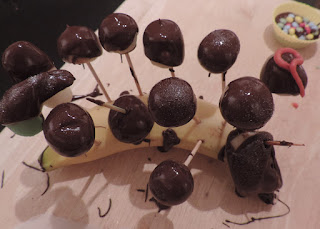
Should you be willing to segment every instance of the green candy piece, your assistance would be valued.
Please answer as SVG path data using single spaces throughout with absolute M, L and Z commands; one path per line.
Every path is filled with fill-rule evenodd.
M 278 27 L 282 29 L 284 26 L 284 24 L 279 22 L 277 25 L 278 25 Z
M 279 22 L 283 24 L 286 24 L 287 20 L 284 18 L 280 18 Z
M 16 134 L 22 136 L 33 136 L 37 134 L 42 131 L 42 126 L 44 119 L 45 118 L 41 115 L 37 116 L 28 120 L 21 121 L 19 122 L 6 125 L 6 127 L 7 127 Z

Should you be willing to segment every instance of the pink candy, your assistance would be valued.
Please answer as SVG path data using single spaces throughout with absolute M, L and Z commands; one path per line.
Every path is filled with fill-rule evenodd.
M 303 22 L 301 23 L 299 23 L 300 28 L 301 27 L 305 27 L 305 23 Z
M 305 26 L 305 30 L 307 33 L 307 34 L 311 33 L 311 28 L 309 26 Z

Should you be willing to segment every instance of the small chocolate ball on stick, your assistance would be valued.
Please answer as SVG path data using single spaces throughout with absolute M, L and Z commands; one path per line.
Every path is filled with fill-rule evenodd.
M 137 35 L 139 30 L 137 24 L 134 19 L 130 16 L 126 14 L 120 13 L 112 13 L 105 18 L 101 23 L 99 29 L 99 39 L 102 46 L 106 51 L 111 52 L 119 53 L 120 55 L 124 54 L 127 60 L 131 73 L 133 77 L 139 93 L 142 97 L 143 94 L 130 57 L 129 52 L 133 51 L 136 47 Z
M 219 29 L 221 30 L 216 30 L 208 34 L 201 42 L 198 49 L 198 59 L 200 63 L 205 69 L 209 71 L 209 77 L 211 73 L 220 73 L 222 80 L 222 92 L 225 88 L 225 77 L 228 70 L 233 65 L 236 60 L 240 50 L 240 42 L 236 34 L 229 30 L 223 29 Z
M 182 33 L 178 25 L 174 22 L 170 20 L 164 19 L 159 19 L 150 23 L 146 28 L 144 32 L 143 37 L 144 51 L 146 56 L 150 59 L 151 63 L 159 67 L 166 68 L 170 70 L 172 76 L 175 76 L 175 72 L 173 68 L 174 67 L 181 65 L 184 59 L 184 42 Z
M 90 28 L 83 26 L 67 26 L 64 32 L 58 37 L 57 44 L 58 52 L 61 58 L 66 62 L 76 64 L 86 64 L 89 68 L 92 74 L 97 82 L 108 102 L 112 101 L 101 81 L 96 72 L 91 64 L 91 60 L 92 61 L 102 54 L 102 49 L 97 36 Z

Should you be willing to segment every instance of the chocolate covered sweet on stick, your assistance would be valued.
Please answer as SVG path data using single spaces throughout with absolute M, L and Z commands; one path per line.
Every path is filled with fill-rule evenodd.
M 54 70 L 52 71 L 46 72 L 30 77 L 23 81 L 14 85 L 8 90 L 4 94 L 0 102 L 0 110 L 2 111 L 0 114 L 0 124 L 4 125 L 11 129 L 14 132 L 20 135 L 26 136 L 30 136 L 34 135 L 42 130 L 42 123 L 43 119 L 41 114 L 42 104 L 60 91 L 72 85 L 75 79 L 71 73 L 65 70 Z
M 231 67 L 235 62 L 239 53 L 240 49 L 240 42 L 236 34 L 229 30 L 224 29 L 220 29 L 212 32 L 207 35 L 201 42 L 198 48 L 198 59 L 201 65 L 210 73 L 220 73 L 222 76 L 222 92 L 225 87 L 225 77 L 226 73 Z
M 139 93 L 142 97 L 143 94 L 131 60 L 129 53 L 134 50 L 136 46 L 137 36 L 139 30 L 137 24 L 134 19 L 130 16 L 126 14 L 120 13 L 112 13 L 105 18 L 101 23 L 99 29 L 99 39 L 102 46 L 106 51 L 111 52 L 119 53 L 120 55 L 125 54 L 131 73 L 133 77 Z
M 2 55 L 2 65 L 4 69 L 9 75 L 12 79 L 14 83 L 20 82 L 26 79 L 31 76 L 44 72 L 55 69 L 53 62 L 46 53 L 45 53 L 33 44 L 29 42 L 25 41 L 17 41 L 6 48 Z
M 102 49 L 97 36 L 90 28 L 83 26 L 67 26 L 65 30 L 59 37 L 57 41 L 57 46 L 58 52 L 61 58 L 66 62 L 76 64 L 86 64 L 89 68 L 94 77 L 106 98 L 107 98 L 108 102 L 112 101 L 101 81 L 90 62 L 102 55 Z
M 168 68 L 174 77 L 174 72 L 173 67 L 181 65 L 184 59 L 184 42 L 182 33 L 178 25 L 174 22 L 170 20 L 164 19 L 159 19 L 150 23 L 146 28 L 144 32 L 143 37 L 144 50 L 145 54 L 150 60 L 154 64 L 159 67 Z

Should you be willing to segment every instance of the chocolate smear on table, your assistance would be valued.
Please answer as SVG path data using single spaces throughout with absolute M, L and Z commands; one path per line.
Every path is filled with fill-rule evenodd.
M 7 71 L 9 75 L 12 79 L 14 83 L 20 82 L 26 79 L 31 76 L 33 76 L 42 72 L 46 72 L 54 68 L 53 61 L 48 57 L 49 56 L 33 44 L 29 42 L 25 41 L 18 41 L 7 47 L 2 56 L 2 62 L 3 68 Z
M 84 62 L 78 59 L 84 59 L 89 58 L 87 59 L 95 58 L 102 55 L 102 48 L 98 39 L 94 31 L 87 27 L 83 26 L 67 26 L 65 30 L 58 39 L 57 44 L 58 52 L 61 58 L 66 62 L 77 64 L 81 64 Z
M 227 219 L 224 223 L 223 221 L 223 224 L 228 223 L 238 225 L 247 225 L 256 221 L 266 220 L 268 219 L 272 219 L 276 218 L 283 217 L 290 213 L 290 207 L 285 203 L 278 198 L 276 199 L 281 203 L 287 208 L 287 212 L 286 212 L 283 214 L 273 216 L 261 217 L 257 218 L 253 217 L 251 217 L 251 219 L 246 222 L 234 222 Z
M 162 132 L 163 140 L 163 146 L 160 146 L 156 148 L 161 152 L 167 152 L 175 145 L 179 144 L 180 142 L 180 138 L 179 138 L 174 130 L 170 128 L 169 128 Z
M 22 164 L 31 169 L 33 169 L 37 171 L 44 172 L 44 170 L 33 166 L 28 164 L 27 163 L 23 161 Z
M 90 97 L 94 98 L 98 96 L 102 95 L 102 94 L 99 89 L 98 85 L 98 83 L 92 92 L 85 95 L 73 95 L 72 100 L 73 101 L 74 101 L 88 97 Z
M 100 207 L 98 207 L 98 213 L 100 218 L 104 218 L 110 211 L 111 210 L 112 202 L 111 198 L 109 198 L 109 205 L 107 211 L 103 214 L 102 215 Z
M 47 179 L 47 184 L 46 188 L 42 194 L 40 195 L 42 196 L 49 190 L 50 184 L 50 178 L 48 173 L 46 173 Z
M 37 116 L 41 113 L 42 103 L 60 91 L 73 84 L 75 79 L 71 73 L 65 70 L 52 70 L 54 71 L 45 72 L 31 77 L 19 83 L 14 85 L 9 89 L 5 92 L 0 102 L 0 124 L 8 124 L 26 120 Z

